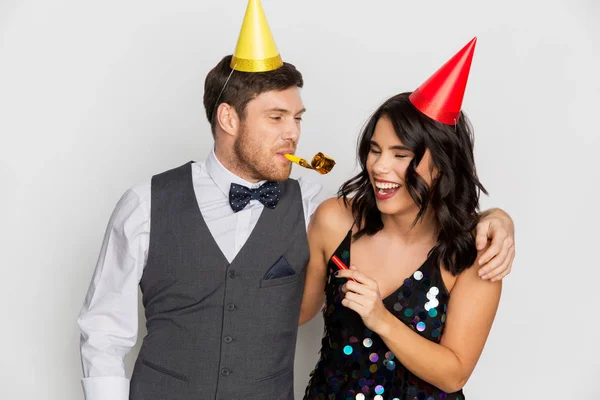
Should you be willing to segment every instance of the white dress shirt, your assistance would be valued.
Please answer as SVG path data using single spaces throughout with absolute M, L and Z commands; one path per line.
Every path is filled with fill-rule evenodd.
M 147 181 L 128 190 L 117 204 L 108 224 L 98 261 L 78 321 L 81 332 L 81 351 L 84 377 L 82 383 L 86 400 L 127 400 L 129 396 L 129 381 L 126 377 L 123 358 L 136 343 L 138 326 L 138 286 L 147 260 L 150 232 L 150 218 L 151 182 Z M 193 185 L 201 213 L 211 233 L 222 252 L 229 262 L 233 260 L 252 232 L 264 207 L 259 201 L 253 200 L 241 211 L 234 213 L 230 206 L 228 198 L 231 182 L 253 188 L 260 186 L 263 182 L 253 184 L 243 180 L 229 171 L 219 162 L 213 150 L 204 162 L 191 164 Z M 310 218 L 321 201 L 321 186 L 299 178 L 303 207 L 307 225 Z

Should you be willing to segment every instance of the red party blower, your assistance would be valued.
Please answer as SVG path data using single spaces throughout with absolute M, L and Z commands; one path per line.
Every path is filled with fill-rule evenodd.
M 340 270 L 348 270 L 349 268 L 344 264 L 342 260 L 341 260 L 335 255 L 333 255 L 331 259 L 338 268 Z M 356 282 L 357 281 L 352 278 L 349 278 L 352 280 Z

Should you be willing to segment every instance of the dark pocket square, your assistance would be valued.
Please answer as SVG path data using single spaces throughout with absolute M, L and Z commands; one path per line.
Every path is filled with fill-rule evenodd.
M 296 274 L 295 273 L 294 269 L 290 266 L 286 259 L 282 256 L 274 265 L 270 267 L 263 278 L 265 280 L 275 279 L 284 277 Z

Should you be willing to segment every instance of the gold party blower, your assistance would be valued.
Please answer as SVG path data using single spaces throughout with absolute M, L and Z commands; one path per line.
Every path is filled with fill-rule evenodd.
M 335 164 L 334 160 L 320 152 L 315 155 L 309 164 L 305 159 L 292 154 L 285 154 L 284 156 L 290 161 L 305 168 L 314 170 L 318 172 L 323 175 L 329 173 L 333 168 Z

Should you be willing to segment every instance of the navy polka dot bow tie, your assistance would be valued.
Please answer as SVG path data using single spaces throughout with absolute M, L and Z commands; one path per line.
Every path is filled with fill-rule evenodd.
M 247 187 L 233 183 L 231 185 L 229 195 L 229 200 L 232 210 L 237 213 L 246 207 L 250 200 L 258 200 L 266 207 L 273 209 L 275 208 L 279 200 L 280 192 L 280 186 L 278 182 L 267 182 L 255 189 L 251 189 Z

